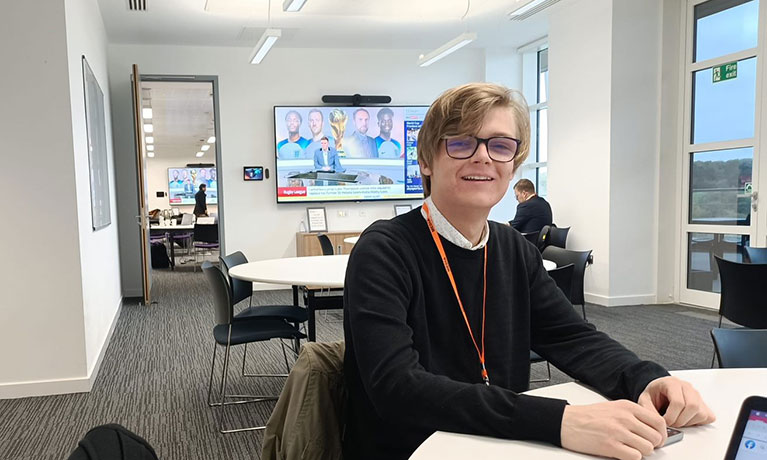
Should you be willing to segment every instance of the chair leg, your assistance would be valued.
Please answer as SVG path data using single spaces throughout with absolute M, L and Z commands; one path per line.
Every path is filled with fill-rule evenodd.
M 585 301 L 583 305 L 582 303 L 582 313 L 584 321 L 587 321 L 585 306 Z
M 712 358 L 710 368 L 712 368 L 713 369 L 715 364 L 716 358 L 716 349 L 714 349 L 714 351 L 712 355 Z M 716 327 L 721 328 L 722 321 L 723 317 L 722 315 L 719 315 L 718 326 Z
M 221 405 L 219 409 L 219 430 L 222 434 L 225 433 L 223 423 L 223 414 L 225 409 L 226 395 L 226 391 L 227 375 L 229 359 L 230 348 L 231 330 L 231 324 L 229 327 L 229 334 L 227 342 L 224 360 L 223 373 L 220 391 L 221 399 Z
M 280 343 L 282 350 L 286 367 L 287 372 L 289 375 L 290 371 L 290 366 L 288 362 L 287 354 L 285 349 L 285 345 L 281 338 L 280 341 Z
M 218 344 L 214 340 L 214 351 L 212 359 L 211 371 L 210 374 L 208 391 L 207 402 L 209 407 L 213 407 L 215 404 L 211 402 L 211 397 L 213 378 L 215 365 L 215 361 Z
M 241 375 L 244 377 L 287 377 L 289 374 L 263 374 L 259 373 L 251 374 L 245 372 L 245 362 L 247 351 L 247 344 L 245 344 L 245 352 L 243 356 L 242 371 Z M 287 372 L 290 372 L 289 367 Z M 280 340 L 280 341 L 282 345 L 282 341 Z

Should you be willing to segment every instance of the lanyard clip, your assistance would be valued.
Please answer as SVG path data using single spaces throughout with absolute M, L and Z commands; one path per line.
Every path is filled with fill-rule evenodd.
M 484 364 L 483 362 L 482 365 L 482 369 L 481 373 L 484 383 L 488 386 L 490 385 L 489 376 Z

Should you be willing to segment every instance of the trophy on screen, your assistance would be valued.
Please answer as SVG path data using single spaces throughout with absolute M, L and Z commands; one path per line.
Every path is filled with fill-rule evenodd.
M 342 143 L 346 124 L 348 120 L 347 114 L 343 111 L 339 109 L 333 109 L 328 117 L 335 140 L 335 147 L 339 156 L 343 157 L 345 156 Z

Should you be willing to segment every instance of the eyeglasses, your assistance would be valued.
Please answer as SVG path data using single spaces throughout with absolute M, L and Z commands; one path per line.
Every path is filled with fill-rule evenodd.
M 473 136 L 457 136 L 453 137 L 445 137 L 446 152 L 452 159 L 467 159 L 472 157 L 476 152 L 480 144 L 484 144 L 488 152 L 490 159 L 497 162 L 509 162 L 513 160 L 517 154 L 520 140 L 509 137 L 500 137 L 480 138 Z

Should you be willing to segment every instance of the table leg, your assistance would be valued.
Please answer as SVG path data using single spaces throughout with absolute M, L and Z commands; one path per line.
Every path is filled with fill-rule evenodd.
M 168 238 L 170 246 L 171 246 L 170 250 L 171 254 L 171 270 L 175 270 L 175 241 L 174 234 L 170 233 Z
M 312 290 L 308 290 L 308 295 L 306 298 L 306 305 L 308 312 L 308 341 L 315 342 L 316 340 L 316 329 L 315 306 L 314 304 L 315 298 L 314 292 Z
M 294 285 L 292 287 L 293 301 L 293 305 L 295 306 L 299 306 L 298 300 L 298 286 Z

